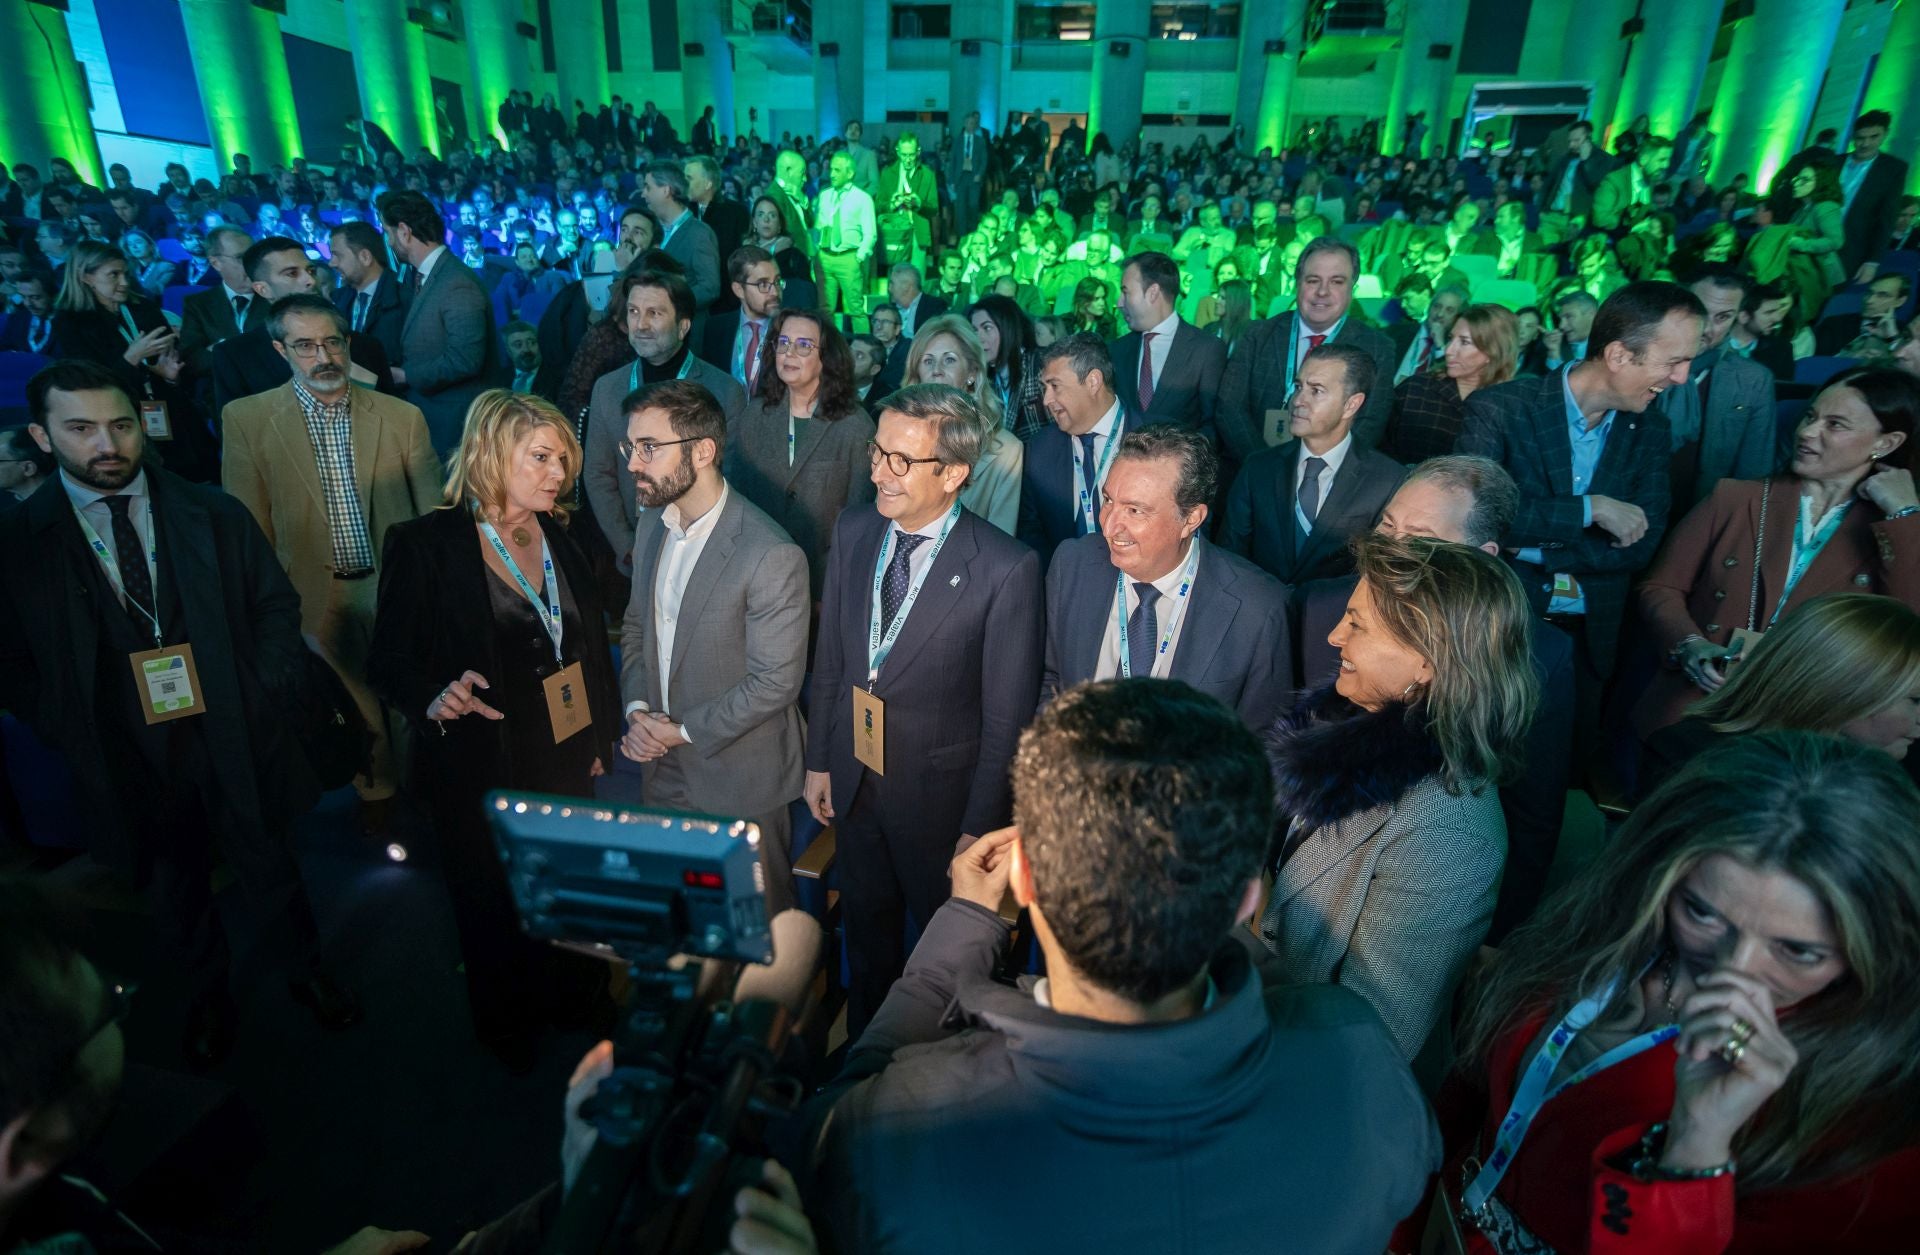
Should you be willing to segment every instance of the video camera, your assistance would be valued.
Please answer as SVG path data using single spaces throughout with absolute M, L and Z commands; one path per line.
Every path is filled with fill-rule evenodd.
M 758 1175 L 744 1159 L 766 1117 L 792 1113 L 804 1093 L 799 1079 L 780 1073 L 779 1060 L 808 1003 L 821 947 L 820 927 L 796 909 L 767 920 L 756 824 L 682 811 L 627 807 L 533 794 L 493 792 L 484 803 L 511 892 L 529 936 L 627 964 L 633 992 L 614 1042 L 614 1070 L 580 1111 L 598 1133 L 543 1248 L 550 1255 L 587 1255 L 606 1250 L 665 1252 L 725 1249 L 732 1192 Z

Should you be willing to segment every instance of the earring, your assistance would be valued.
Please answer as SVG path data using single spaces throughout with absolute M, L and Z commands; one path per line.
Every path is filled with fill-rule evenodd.
M 1879 451 L 1870 452 L 1870 460 L 1878 460 L 1882 455 Z
M 976 381 L 975 379 L 969 379 L 966 384 L 966 388 L 970 391 L 975 387 Z
M 1401 702 L 1410 702 L 1414 696 L 1422 687 L 1420 683 L 1416 681 L 1410 683 L 1403 691 L 1400 698 Z

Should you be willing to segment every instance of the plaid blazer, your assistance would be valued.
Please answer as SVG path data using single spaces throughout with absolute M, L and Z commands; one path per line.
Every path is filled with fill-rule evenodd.
M 1396 389 L 1393 413 L 1380 450 L 1409 468 L 1428 458 L 1452 452 L 1460 436 L 1464 420 L 1464 404 L 1455 381 L 1446 376 L 1423 370 L 1408 377 Z
M 1287 360 L 1295 316 L 1292 311 L 1253 323 L 1244 332 L 1227 362 L 1220 384 L 1215 418 L 1224 457 L 1239 463 L 1266 446 L 1264 435 L 1267 412 L 1287 409 Z M 1334 337 L 1334 342 L 1358 346 L 1374 358 L 1376 381 L 1353 425 L 1354 444 L 1361 449 L 1374 449 L 1385 431 L 1393 402 L 1393 376 L 1398 361 L 1390 341 L 1381 333 L 1351 316 Z
M 1540 548 L 1547 576 L 1537 568 L 1522 566 L 1523 583 L 1538 614 L 1547 612 L 1552 573 L 1566 572 L 1578 580 L 1587 597 L 1586 638 L 1594 666 L 1603 678 L 1611 675 L 1625 606 L 1633 575 L 1651 563 L 1665 530 L 1669 512 L 1670 428 L 1658 410 L 1617 414 L 1588 491 L 1638 505 L 1647 515 L 1648 531 L 1635 545 L 1616 549 L 1611 536 L 1596 526 L 1585 526 L 1582 500 L 1571 492 L 1572 449 L 1563 394 L 1564 368 L 1541 378 L 1523 378 L 1477 391 L 1466 401 L 1466 421 L 1456 452 L 1485 456 L 1505 466 L 1519 487 L 1522 505 L 1503 546 L 1514 549 Z

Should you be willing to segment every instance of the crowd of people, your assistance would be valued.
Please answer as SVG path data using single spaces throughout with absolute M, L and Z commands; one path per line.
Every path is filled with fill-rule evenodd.
M 1844 155 L 1822 136 L 1761 191 L 1718 169 L 1704 112 L 1671 140 L 1636 122 L 1607 150 L 1576 120 L 1532 150 L 1387 158 L 1372 127 L 1308 124 L 1288 150 L 1247 152 L 1239 132 L 1179 149 L 1018 118 L 996 136 L 973 113 L 942 135 L 726 137 L 704 116 L 684 144 L 654 105 L 562 109 L 517 93 L 496 118 L 508 140 L 406 156 L 368 123 L 340 161 L 139 188 L 119 165 L 102 193 L 63 161 L 0 168 L 0 350 L 38 356 L 0 467 L 0 706 L 72 767 L 93 856 L 146 890 L 163 940 L 193 978 L 184 1059 L 217 1068 L 238 1030 L 209 872 L 223 858 L 293 997 L 334 1030 L 363 1017 L 327 964 L 287 827 L 326 789 L 353 785 L 369 835 L 424 813 L 454 910 L 475 1037 L 515 1074 L 531 1069 L 546 1026 L 607 1023 L 614 996 L 606 965 L 524 935 L 480 806 L 490 788 L 618 799 L 751 820 L 770 913 L 797 905 L 794 853 L 830 839 L 844 953 L 848 1049 L 801 1115 L 786 1165 L 740 1196 L 736 1250 L 948 1250 L 980 1239 L 1038 1251 L 1070 1234 L 1121 1248 L 1562 1251 L 1881 1250 L 1920 1219 L 1914 1011 L 1920 803 L 1905 759 L 1920 729 L 1920 502 L 1911 466 L 1920 384 L 1911 318 L 1920 240 L 1884 113 L 1862 114 Z M 0 1251 L 45 1240 L 89 1207 L 56 1170 L 93 1133 L 119 1079 L 118 1002 L 28 884 L 0 886 Z M 1583 867 L 1560 844 L 1586 798 L 1624 820 Z M 475 1250 L 535 1249 L 526 1211 L 477 1236 Z M 366 727 L 344 757 L 328 725 Z

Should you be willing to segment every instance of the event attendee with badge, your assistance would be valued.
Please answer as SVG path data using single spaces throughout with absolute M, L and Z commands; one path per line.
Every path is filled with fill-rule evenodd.
M 287 838 L 286 823 L 312 806 L 319 792 L 285 715 L 296 705 L 308 662 L 299 631 L 299 600 L 261 530 L 239 501 L 147 463 L 151 439 L 117 373 L 91 361 L 67 359 L 41 370 L 27 385 L 31 436 L 59 467 L 32 497 L 0 517 L 0 576 L 9 592 L 0 601 L 0 703 L 66 760 L 92 856 L 146 889 L 163 944 L 187 970 L 189 982 L 184 1051 L 190 1065 L 211 1068 L 232 1049 L 239 1014 L 228 988 L 229 950 L 210 892 L 215 849 L 234 872 L 261 945 L 283 968 L 292 994 L 328 1028 L 347 1027 L 361 1016 L 352 995 L 321 973 L 315 917 Z
M 590 1004 L 607 973 L 593 962 L 529 941 L 523 934 L 484 820 L 481 799 L 488 790 L 506 788 L 588 798 L 623 727 L 604 623 L 604 607 L 585 555 L 567 531 L 565 507 L 580 463 L 580 446 L 558 409 L 538 398 L 497 388 L 475 399 L 449 472 L 445 508 L 388 529 L 368 671 L 373 689 L 414 724 L 420 749 L 418 765 L 456 913 L 475 1032 L 514 1071 L 533 1065 L 536 1027 L 543 1021 L 569 1021 Z
M 837 859 L 849 957 L 848 1033 L 857 1038 L 904 967 L 907 916 L 923 927 L 950 894 L 946 870 L 958 847 L 1006 824 L 1011 810 L 1008 768 L 1020 730 L 1032 716 L 1039 687 L 1043 647 L 1042 580 L 1037 555 L 959 504 L 985 435 L 973 399 L 955 387 L 923 383 L 889 396 L 870 448 L 874 505 L 850 505 L 839 515 L 829 553 L 810 696 L 805 797 L 816 820 L 837 826 Z

